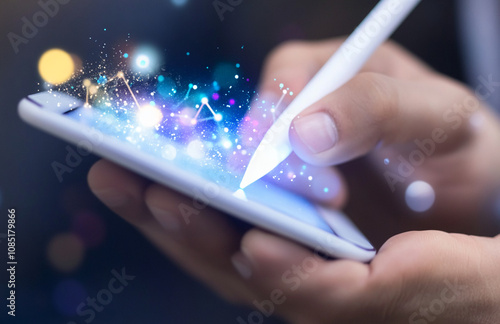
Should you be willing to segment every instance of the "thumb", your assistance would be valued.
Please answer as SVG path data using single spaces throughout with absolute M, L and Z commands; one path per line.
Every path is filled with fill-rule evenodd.
M 470 98 L 465 88 L 450 80 L 433 74 L 424 80 L 400 80 L 372 72 L 359 74 L 341 88 L 323 98 L 308 108 L 293 120 L 289 133 L 292 146 L 296 154 L 306 162 L 316 165 L 333 165 L 348 161 L 363 155 L 379 145 L 426 142 L 432 150 L 432 154 L 440 149 L 461 143 L 469 128 L 462 122 L 458 123 L 458 111 L 451 109 Z M 469 104 L 466 111 L 462 105 L 462 109 L 471 114 L 471 109 Z M 478 109 L 480 105 L 476 100 L 473 109 Z

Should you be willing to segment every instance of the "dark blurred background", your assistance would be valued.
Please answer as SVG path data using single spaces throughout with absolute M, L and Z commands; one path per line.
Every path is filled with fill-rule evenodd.
M 136 278 L 100 312 L 96 313 L 94 323 L 236 323 L 236 316 L 245 316 L 250 310 L 230 305 L 185 274 L 162 255 L 132 227 L 104 208 L 91 194 L 86 183 L 86 173 L 97 157 L 85 157 L 82 163 L 60 183 L 51 168 L 52 161 L 63 161 L 66 155 L 66 143 L 29 127 L 20 121 L 16 110 L 19 99 L 40 89 L 37 68 L 38 59 L 48 48 L 62 48 L 79 56 L 84 62 L 94 59 L 99 48 L 92 46 L 89 37 L 113 44 L 124 40 L 130 32 L 134 44 L 152 44 L 164 50 L 166 68 L 180 68 L 190 74 L 189 67 L 211 66 L 224 61 L 239 62 L 252 85 L 256 85 L 265 55 L 275 46 L 289 39 L 321 39 L 350 33 L 375 4 L 377 0 L 315 0 L 301 1 L 279 0 L 244 0 L 230 12 L 225 12 L 222 22 L 210 0 L 65 0 L 58 13 L 26 44 L 21 44 L 16 54 L 7 37 L 9 31 L 20 35 L 24 16 L 30 20 L 41 8 L 37 0 L 2 0 L 0 8 L 0 99 L 0 233 L 7 232 L 7 209 L 15 208 L 17 217 L 17 306 L 15 319 L 6 317 L 7 308 L 2 304 L 0 322 L 37 323 L 83 323 L 88 317 L 76 316 L 76 306 L 88 297 L 94 297 L 107 286 L 114 269 L 120 272 L 123 267 Z M 460 48 L 457 39 L 455 1 L 434 0 L 423 2 L 393 37 L 439 71 L 463 80 Z M 5 270 L 0 270 L 0 299 L 5 303 L 7 294 Z M 0 235 L 1 268 L 5 266 L 7 241 Z M 277 323 L 277 320 L 266 319 L 266 323 Z

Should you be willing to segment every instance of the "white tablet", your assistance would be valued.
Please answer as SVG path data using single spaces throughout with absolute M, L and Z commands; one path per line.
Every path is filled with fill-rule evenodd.
M 300 196 L 260 179 L 243 191 L 238 187 L 245 169 L 237 170 L 228 167 L 230 156 L 220 152 L 231 152 L 231 150 L 218 150 L 216 142 L 202 140 L 194 131 L 178 130 L 178 135 L 172 133 L 172 129 L 166 134 L 156 122 L 148 124 L 150 120 L 161 119 L 161 113 L 153 108 L 145 108 L 138 111 L 118 107 L 90 108 L 78 99 L 59 92 L 42 92 L 23 99 L 19 105 L 19 114 L 24 121 L 46 132 L 77 145 L 77 152 L 83 155 L 93 153 L 110 160 L 151 180 L 193 197 L 193 204 L 189 206 L 179 206 L 179 212 L 187 223 L 195 211 L 208 205 L 247 222 L 301 243 L 316 251 L 338 258 L 344 258 L 365 262 L 370 261 L 376 252 L 372 245 L 346 216 L 340 212 L 317 205 Z M 189 143 L 177 140 L 178 137 L 190 138 Z M 237 136 L 227 129 L 228 137 Z

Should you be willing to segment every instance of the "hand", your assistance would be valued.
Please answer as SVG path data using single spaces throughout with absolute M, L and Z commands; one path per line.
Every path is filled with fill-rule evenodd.
M 253 305 L 255 300 L 264 308 L 260 315 L 266 317 L 272 306 L 264 301 L 273 299 L 273 311 L 294 323 L 398 323 L 414 320 L 414 323 L 498 323 L 498 281 L 494 267 L 500 263 L 495 253 L 498 249 L 498 239 L 477 238 L 439 232 L 404 233 L 388 240 L 370 265 L 340 259 L 339 261 L 326 261 L 314 257 L 310 251 L 295 243 L 256 229 L 243 234 L 233 227 L 229 219 L 208 207 L 195 213 L 187 220 L 179 214 L 179 205 L 192 206 L 192 200 L 103 160 L 94 166 L 89 175 L 89 184 L 97 196 L 112 209 L 134 225 L 166 254 L 192 274 L 231 301 Z M 426 100 L 434 104 L 446 104 L 446 100 L 437 95 L 434 88 L 445 89 L 438 94 L 451 94 L 450 103 L 461 95 L 467 95 L 467 90 L 443 77 L 437 75 L 394 45 L 382 47 L 365 68 L 365 72 L 324 100 L 340 93 L 339 102 L 349 104 L 349 97 L 358 99 L 361 109 L 366 98 L 377 104 L 377 92 L 372 92 L 371 78 L 402 79 L 400 85 L 424 90 L 420 96 L 413 93 L 414 100 Z M 467 171 L 466 164 L 470 159 L 461 155 L 462 152 L 483 152 L 499 133 L 493 118 L 483 119 L 483 127 L 475 131 L 462 130 L 464 135 L 455 135 L 450 131 L 446 149 L 437 150 L 434 164 L 430 158 L 417 170 L 434 170 L 426 167 L 451 158 L 467 158 L 464 163 L 442 163 L 436 170 L 450 171 L 448 177 L 438 178 L 449 182 L 438 182 L 450 185 L 464 182 L 466 179 L 479 179 L 473 183 L 473 192 L 486 192 L 486 187 L 492 186 L 498 175 L 490 172 L 496 160 L 494 152 L 489 152 L 494 158 L 486 159 L 484 168 L 488 167 L 490 177 L 473 178 L 477 173 L 487 174 L 486 170 Z M 338 41 L 310 44 L 289 45 L 277 51 L 268 62 L 260 90 L 276 91 L 275 77 L 297 93 L 340 43 Z M 362 114 L 343 119 L 334 116 L 340 143 L 346 138 L 342 134 L 343 127 L 359 125 L 348 121 L 356 117 L 365 122 L 364 128 L 357 128 L 359 140 L 348 145 L 353 145 L 353 154 L 346 158 L 353 158 L 370 150 L 372 137 L 378 134 L 380 139 L 389 144 L 383 150 L 395 150 L 412 140 L 408 120 L 400 138 L 396 135 L 397 129 L 390 133 L 383 103 L 373 112 L 374 125 L 369 124 L 370 118 L 363 118 Z M 420 317 L 420 307 L 440 306 L 442 301 L 446 307 L 435 319 Z M 398 225 L 390 229 L 397 232 L 425 222 L 414 220 L 391 220 Z M 435 114 L 426 111 L 427 117 L 415 116 L 417 120 L 425 120 L 431 133 L 434 125 L 441 125 Z M 314 155 L 309 161 L 318 164 L 334 163 L 335 154 L 316 160 Z M 472 217 L 459 213 L 459 228 L 467 228 L 462 223 L 475 223 Z M 307 159 L 308 151 L 299 152 L 300 140 L 292 131 L 297 154 Z M 451 175 L 456 174 L 451 166 L 467 172 L 457 183 Z M 448 283 L 462 287 L 463 294 L 451 295 Z M 435 207 L 438 207 L 444 190 L 433 183 L 437 198 Z M 357 219 L 361 222 L 369 216 L 379 221 L 384 216 L 373 213 Z M 385 199 L 396 206 L 399 199 L 395 194 Z M 371 234 L 364 227 L 363 231 L 373 238 L 381 228 L 379 224 Z M 363 197 L 362 205 L 372 206 L 371 196 Z M 351 190 L 351 201 L 360 198 L 356 190 Z M 439 214 L 433 212 L 427 219 L 439 219 Z M 470 207 L 474 203 L 472 198 L 462 203 Z M 377 194 L 379 187 L 371 187 L 372 196 Z M 339 195 L 346 192 L 346 186 L 340 186 Z M 242 314 L 241 321 L 248 321 L 247 314 Z M 404 107 L 398 104 L 387 112 Z M 381 160 L 376 156 L 381 150 L 372 155 L 375 161 Z M 435 97 L 427 95 L 425 91 L 432 91 Z M 406 115 L 398 112 L 394 118 Z M 431 182 L 431 178 L 416 177 Z M 356 111 L 356 104 L 348 107 Z M 481 113 L 490 116 L 481 108 Z M 467 145 L 461 143 L 465 137 Z
M 96 195 L 115 212 L 134 225 L 162 251 L 190 273 L 231 302 L 249 305 L 257 309 L 242 313 L 237 323 L 261 323 L 267 316 L 280 315 L 292 323 L 410 323 L 414 324 L 437 323 L 499 323 L 500 280 L 498 276 L 500 236 L 495 239 L 474 237 L 433 231 L 404 233 L 391 238 L 381 249 L 370 265 L 346 260 L 328 261 L 320 258 L 304 247 L 272 234 L 254 228 L 243 235 L 231 226 L 230 219 L 209 207 L 190 217 L 188 223 L 179 213 L 179 205 L 192 206 L 192 200 L 162 186 L 150 183 L 144 179 L 103 159 L 93 167 L 89 175 L 89 182 Z
M 301 159 L 317 167 L 335 165 L 364 156 L 362 160 L 340 166 L 349 186 L 350 203 L 347 207 L 347 212 L 377 246 L 393 235 L 409 229 L 439 229 L 447 231 L 480 234 L 493 227 L 483 210 L 495 189 L 500 185 L 500 151 L 492 149 L 500 139 L 500 128 L 497 119 L 476 95 L 459 83 L 435 72 L 394 43 L 387 43 L 374 54 L 360 73 L 344 86 L 323 98 L 296 117 L 290 130 L 290 137 L 294 151 Z M 323 42 L 305 43 L 291 43 L 276 50 L 266 64 L 259 93 L 276 98 L 282 92 L 277 85 L 281 83 L 298 93 L 341 43 L 341 39 Z M 405 203 L 405 189 L 417 179 L 430 183 L 435 193 L 435 204 L 427 211 L 415 214 Z M 262 135 L 272 122 L 269 112 L 262 109 L 251 109 L 249 121 L 258 120 L 260 125 L 264 125 L 258 134 Z M 486 97 L 494 88 L 481 85 L 476 93 Z M 331 176 L 336 168 L 329 168 L 322 172 Z M 347 197 L 347 187 L 337 190 Z M 246 127 L 248 136 L 256 131 Z M 377 233 L 371 236 L 370 229 L 375 227 Z M 388 224 L 381 229 L 379 223 Z

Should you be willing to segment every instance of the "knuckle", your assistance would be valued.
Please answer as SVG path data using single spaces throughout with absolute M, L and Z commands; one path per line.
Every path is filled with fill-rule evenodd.
M 363 110 L 362 113 L 366 116 L 375 124 L 380 124 L 385 123 L 394 119 L 398 116 L 399 112 L 398 101 L 398 95 L 397 91 L 389 82 L 389 78 L 381 74 L 370 72 L 364 72 L 366 73 L 361 73 L 353 79 L 352 84 L 357 93 L 354 97 L 356 101 L 357 106 Z

